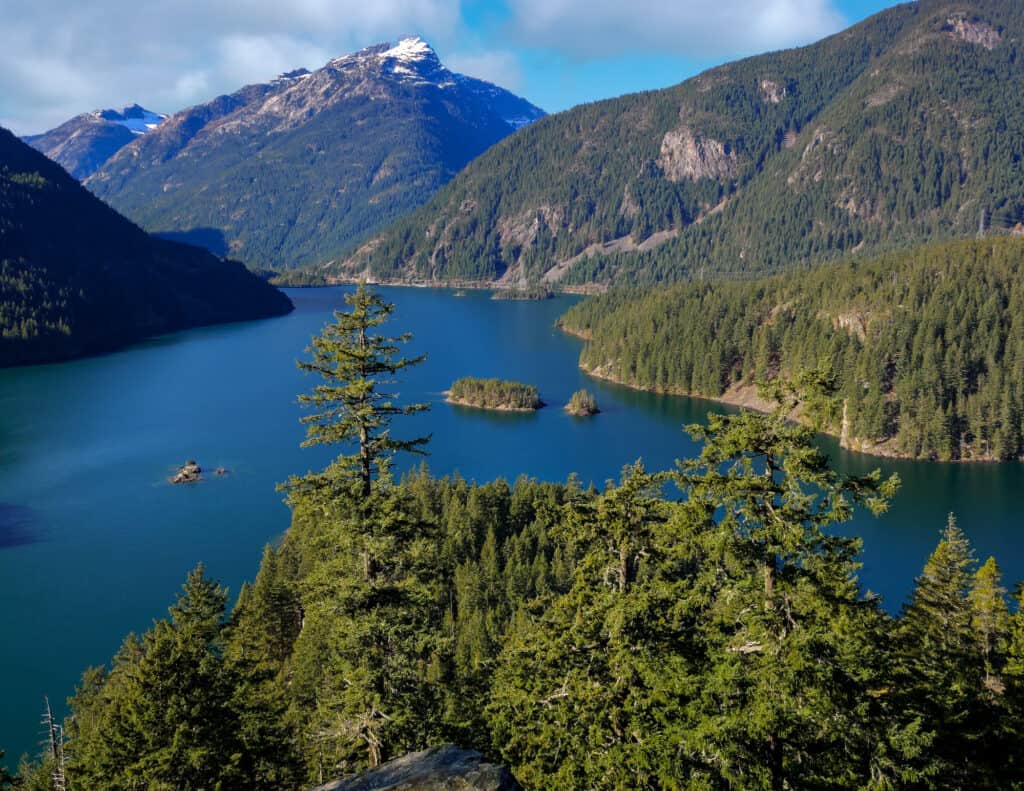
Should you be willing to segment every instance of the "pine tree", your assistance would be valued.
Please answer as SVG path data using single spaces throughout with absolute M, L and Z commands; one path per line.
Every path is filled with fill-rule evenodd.
M 993 694 L 1000 695 L 1003 691 L 1003 684 L 1000 677 L 1005 658 L 1005 645 L 1009 624 L 1009 614 L 1005 598 L 1006 590 L 1002 587 L 1000 570 L 994 558 L 990 557 L 977 571 L 972 578 L 969 596 L 972 612 L 972 625 L 977 646 L 981 653 L 984 666 L 984 684 Z
M 926 747 L 916 746 L 904 765 L 903 780 L 933 788 L 1001 788 L 998 773 L 999 725 L 1001 698 L 993 673 L 1000 663 L 995 652 L 1002 639 L 997 568 L 987 563 L 984 573 L 974 576 L 974 551 L 951 514 L 939 544 L 928 560 L 905 607 L 897 630 L 896 683 L 895 700 L 897 729 L 919 733 Z
M 787 405 L 770 414 L 710 415 L 707 427 L 691 426 L 688 431 L 705 445 L 699 458 L 682 464 L 676 477 L 692 509 L 703 509 L 709 524 L 703 534 L 707 555 L 701 562 L 695 586 L 705 594 L 706 610 L 697 618 L 706 652 L 699 692 L 688 710 L 693 726 L 682 734 L 689 754 L 730 787 L 774 789 L 844 785 L 869 776 L 875 689 L 884 659 L 875 646 L 886 623 L 875 599 L 862 599 L 856 580 L 858 541 L 835 536 L 828 528 L 851 517 L 856 504 L 877 514 L 885 510 L 899 483 L 895 476 L 883 482 L 878 471 L 857 478 L 838 475 L 814 443 L 811 429 L 786 422 Z
M 334 311 L 335 322 L 326 325 L 307 350 L 313 356 L 311 361 L 298 361 L 299 369 L 320 375 L 325 381 L 315 387 L 312 393 L 298 396 L 301 403 L 321 411 L 301 418 L 307 429 L 307 437 L 302 446 L 356 442 L 359 448 L 355 454 L 339 457 L 335 469 L 346 474 L 354 471 L 361 496 L 368 497 L 374 476 L 396 452 L 422 453 L 429 437 L 400 440 L 391 436 L 389 427 L 394 416 L 412 414 L 430 408 L 427 404 L 396 405 L 396 395 L 380 388 L 394 384 L 394 376 L 405 368 L 423 362 L 425 355 L 412 358 L 399 357 L 400 344 L 408 342 L 412 337 L 409 333 L 394 337 L 374 334 L 373 330 L 387 321 L 395 307 L 360 284 L 356 291 L 344 298 L 352 310 L 346 312 Z
M 70 781 L 82 787 L 208 789 L 238 779 L 234 763 L 240 753 L 236 720 L 231 709 L 232 686 L 223 661 L 223 626 L 227 593 L 219 584 L 207 578 L 201 565 L 191 572 L 176 603 L 169 609 L 170 619 L 158 621 L 141 639 L 128 637 L 108 676 L 95 671 L 87 674 L 72 704 Z
M 620 486 L 612 486 L 591 502 L 580 498 L 570 505 L 559 528 L 560 540 L 579 544 L 582 554 L 571 590 L 562 596 L 532 600 L 513 616 L 495 672 L 486 717 L 494 732 L 495 742 L 526 787 L 541 789 L 626 789 L 669 787 L 682 782 L 690 765 L 681 764 L 669 734 L 680 722 L 684 704 L 695 683 L 687 654 L 686 584 L 674 560 L 666 561 L 673 535 L 666 525 L 671 506 L 656 496 L 659 479 L 637 465 L 626 470 Z

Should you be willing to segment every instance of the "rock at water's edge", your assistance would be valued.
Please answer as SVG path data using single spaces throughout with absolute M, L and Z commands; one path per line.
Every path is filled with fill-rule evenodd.
M 448 744 L 399 757 L 374 769 L 320 786 L 315 791 L 523 791 L 506 766 L 488 763 L 479 752 L 461 749 L 455 745 Z
M 178 469 L 174 476 L 169 479 L 172 484 L 178 484 L 195 482 L 200 480 L 202 469 L 194 460 L 188 460 L 185 464 Z

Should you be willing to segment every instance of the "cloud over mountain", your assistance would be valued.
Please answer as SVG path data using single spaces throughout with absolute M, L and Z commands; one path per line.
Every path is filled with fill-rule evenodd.
M 839 29 L 844 21 L 833 0 L 548 0 L 372 0 L 154 0 L 142 4 L 132 0 L 5 0 L 0 36 L 0 124 L 25 135 L 43 131 L 85 110 L 138 102 L 163 112 L 171 112 L 297 67 L 313 68 L 334 56 L 408 33 L 424 35 L 456 69 L 530 94 L 551 80 L 550 70 L 530 71 L 524 59 L 527 52 L 553 54 L 569 71 L 573 61 L 658 52 L 680 58 L 724 60 L 729 57 L 808 42 Z M 642 64 L 636 63 L 633 90 L 651 86 Z M 582 98 L 574 94 L 552 104 L 566 107 Z M 603 95 L 598 85 L 590 85 L 585 98 Z
M 535 0 L 511 0 L 512 28 L 520 40 L 531 46 L 549 47 L 576 57 L 593 58 L 630 52 L 679 54 L 699 58 L 711 56 L 722 57 L 749 54 L 806 43 L 842 29 L 848 23 L 830 0 L 686 0 L 682 2 L 665 2 L 661 0 Z

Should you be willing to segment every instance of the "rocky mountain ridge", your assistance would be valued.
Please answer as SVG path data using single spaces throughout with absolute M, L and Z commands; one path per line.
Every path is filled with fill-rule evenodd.
M 79 115 L 44 133 L 23 137 L 24 141 L 62 166 L 75 178 L 83 180 L 89 176 L 118 151 L 138 136 L 151 132 L 169 116 L 148 110 L 136 103 L 119 110 L 111 109 L 97 110 Z

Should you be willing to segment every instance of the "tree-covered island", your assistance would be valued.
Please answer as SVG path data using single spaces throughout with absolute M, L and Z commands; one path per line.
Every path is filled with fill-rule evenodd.
M 573 393 L 568 403 L 565 408 L 568 413 L 576 417 L 586 417 L 594 415 L 600 412 L 595 396 L 586 389 L 580 389 Z
M 455 381 L 446 395 L 446 400 L 453 404 L 478 408 L 505 411 L 534 411 L 544 406 L 536 387 L 518 382 L 501 380 L 496 378 L 487 379 L 471 377 L 464 377 Z

